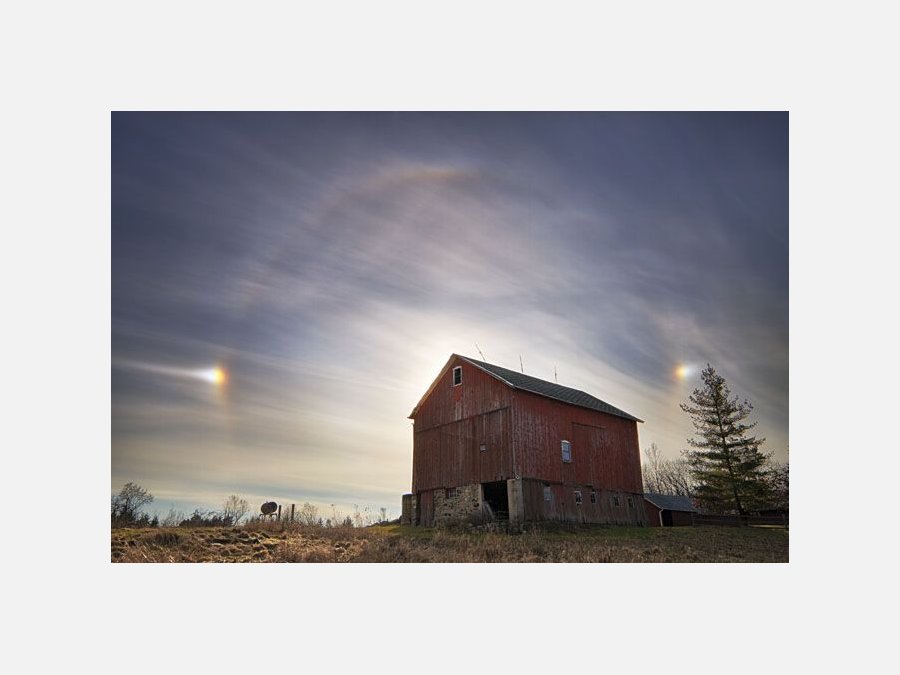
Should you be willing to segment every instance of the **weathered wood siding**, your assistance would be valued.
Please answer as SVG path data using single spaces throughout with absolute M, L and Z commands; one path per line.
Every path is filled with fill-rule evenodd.
M 523 479 L 524 517 L 527 522 L 552 521 L 563 521 L 581 523 L 599 523 L 637 526 L 646 524 L 646 516 L 642 495 L 623 491 L 599 489 L 594 490 L 587 486 L 551 484 L 536 480 Z M 575 490 L 581 491 L 581 504 L 576 503 Z M 550 499 L 546 498 L 545 487 L 549 487 Z M 592 503 L 591 496 L 593 491 L 597 500 Z
M 661 527 L 660 513 L 660 509 L 650 502 L 646 500 L 644 500 L 648 526 L 655 527 Z
M 515 470 L 524 478 L 533 478 L 552 483 L 572 485 L 589 485 L 595 488 L 643 495 L 637 428 L 637 422 L 601 412 L 568 404 L 518 390 L 514 395 L 512 428 L 514 437 Z M 561 440 L 571 441 L 572 461 L 568 463 L 562 461 Z
M 481 370 L 459 359 L 455 359 L 417 411 L 414 422 L 413 470 L 412 491 L 416 493 L 441 487 L 454 487 L 497 480 L 504 480 L 512 476 L 511 453 L 511 389 L 505 384 Z M 452 371 L 456 365 L 462 366 L 462 383 L 456 386 L 452 385 Z
M 424 491 L 417 494 L 417 505 L 418 509 L 417 518 L 417 525 L 429 527 L 434 525 L 434 506 L 433 491 Z
M 648 525 L 653 527 L 668 526 L 690 526 L 694 525 L 694 517 L 692 513 L 684 511 L 662 510 L 657 507 L 648 500 L 645 500 L 645 510 L 647 515 Z
M 694 519 L 692 513 L 683 511 L 671 511 L 672 526 L 692 526 L 694 523 Z

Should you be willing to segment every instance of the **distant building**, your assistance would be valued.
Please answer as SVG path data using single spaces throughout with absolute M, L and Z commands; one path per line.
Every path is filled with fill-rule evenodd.
M 430 526 L 445 520 L 487 516 L 510 521 L 511 525 L 548 520 L 639 525 L 646 523 L 637 428 L 641 420 L 586 393 L 491 364 L 453 354 L 409 416 L 414 421 L 412 492 L 403 498 L 402 523 Z
M 645 493 L 644 498 L 648 524 L 652 526 L 690 526 L 694 524 L 694 514 L 699 513 L 699 509 L 695 508 L 690 497 L 678 495 L 667 495 L 655 493 Z

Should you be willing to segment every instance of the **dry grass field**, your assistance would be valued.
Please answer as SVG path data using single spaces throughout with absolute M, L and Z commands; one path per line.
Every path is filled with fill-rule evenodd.
M 121 529 L 112 531 L 111 558 L 113 562 L 555 562 L 788 562 L 788 533 L 785 529 L 752 527 L 738 528 L 715 527 L 661 528 L 600 527 L 573 531 L 542 531 L 513 535 L 479 532 L 459 532 L 389 525 L 364 528 L 317 528 L 285 527 L 278 523 L 234 528 L 191 528 Z

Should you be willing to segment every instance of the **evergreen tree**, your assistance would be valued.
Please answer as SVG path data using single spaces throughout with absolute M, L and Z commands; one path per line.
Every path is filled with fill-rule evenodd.
M 767 490 L 766 463 L 769 457 L 758 450 L 765 439 L 748 436 L 748 432 L 757 425 L 755 421 L 746 425 L 743 421 L 750 415 L 753 408 L 749 401 L 738 402 L 737 396 L 733 398 L 724 378 L 716 373 L 713 367 L 708 364 L 701 374 L 703 386 L 694 390 L 689 398 L 690 404 L 681 404 L 681 409 L 691 415 L 697 438 L 687 440 L 692 448 L 684 451 L 697 485 L 694 495 L 703 506 L 715 511 L 736 511 L 742 515 L 765 502 Z

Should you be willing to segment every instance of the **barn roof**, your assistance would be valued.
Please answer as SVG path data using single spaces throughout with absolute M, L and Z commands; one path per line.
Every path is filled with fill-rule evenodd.
M 639 422 L 643 421 L 585 392 L 553 383 L 512 370 L 459 355 L 453 354 L 444 369 L 417 405 L 409 417 L 414 417 L 418 409 L 431 392 L 437 382 L 455 358 L 459 358 L 469 363 L 502 381 L 511 387 L 574 405 L 600 411 L 612 415 Z
M 690 497 L 681 495 L 668 495 L 657 493 L 645 493 L 644 498 L 658 508 L 662 510 L 693 512 L 699 513 L 698 509 L 694 507 Z

